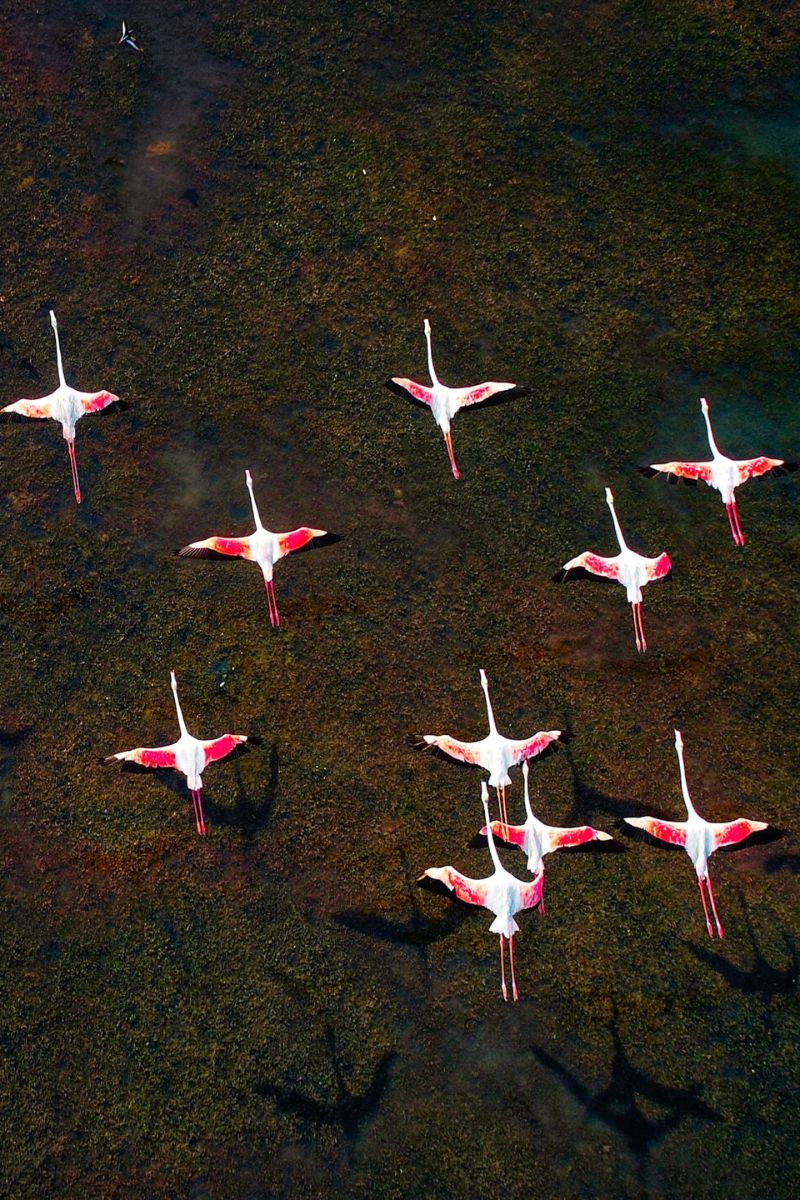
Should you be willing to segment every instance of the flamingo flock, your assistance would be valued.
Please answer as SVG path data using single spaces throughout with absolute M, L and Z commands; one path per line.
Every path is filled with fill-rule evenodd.
M 494 917 L 489 931 L 499 936 L 502 998 L 507 1001 L 506 947 L 512 999 L 518 1001 L 514 939 L 520 928 L 516 918 L 534 907 L 544 914 L 545 857 L 559 849 L 612 841 L 612 835 L 587 824 L 571 827 L 550 826 L 534 815 L 529 788 L 531 763 L 562 740 L 561 729 L 540 731 L 519 739 L 506 738 L 497 728 L 485 669 L 478 669 L 486 707 L 488 733 L 477 741 L 463 741 L 449 734 L 424 734 L 417 744 L 460 762 L 480 767 L 489 777 L 480 784 L 483 822 L 479 830 L 487 842 L 493 873 L 483 878 L 472 878 L 451 865 L 427 868 L 418 880 L 442 885 L 460 901 L 487 909 Z M 767 828 L 767 823 L 743 818 L 717 824 L 703 819 L 694 806 L 688 788 L 681 731 L 674 731 L 686 821 L 672 821 L 653 816 L 626 817 L 627 824 L 662 842 L 685 849 L 695 868 L 708 935 L 724 937 L 707 863 L 717 849 L 737 845 Z M 276 563 L 291 553 L 333 537 L 326 530 L 305 525 L 279 534 L 264 527 L 255 498 L 252 473 L 248 468 L 245 474 L 255 529 L 245 536 L 213 535 L 186 545 L 176 553 L 183 558 L 240 558 L 257 564 L 264 580 L 270 624 L 275 630 L 281 625 L 273 577 Z M 181 707 L 175 671 L 169 672 L 179 731 L 178 740 L 162 747 L 139 747 L 105 757 L 104 764 L 128 763 L 147 768 L 175 770 L 184 775 L 192 801 L 197 835 L 208 834 L 202 803 L 203 773 L 210 764 L 223 760 L 250 740 L 245 733 L 226 733 L 206 741 L 189 734 Z M 715 440 L 706 397 L 699 401 L 712 458 L 707 461 L 675 460 L 638 468 L 649 476 L 665 474 L 675 481 L 703 482 L 720 493 L 735 545 L 745 546 L 734 490 L 750 479 L 795 470 L 798 464 L 767 456 L 737 460 L 722 454 Z M 669 577 L 673 566 L 667 551 L 650 558 L 628 547 L 619 521 L 611 488 L 604 488 L 619 551 L 608 558 L 587 550 L 568 560 L 554 577 L 560 582 L 586 573 L 622 584 L 632 609 L 637 654 L 647 650 L 642 614 L 642 589 L 649 583 Z M 503 395 L 506 400 L 527 393 L 515 383 L 490 381 L 457 388 L 442 384 L 434 367 L 430 320 L 423 320 L 430 385 L 394 375 L 387 381 L 394 390 L 429 409 L 444 438 L 453 478 L 460 479 L 450 429 L 457 412 Z M 17 399 L 0 410 L 11 416 L 58 421 L 67 445 L 76 504 L 82 499 L 75 450 L 76 425 L 82 417 L 100 412 L 119 400 L 111 391 L 83 392 L 66 383 L 56 314 L 50 309 L 49 316 L 55 342 L 58 388 L 40 399 Z M 525 818 L 519 825 L 509 822 L 510 770 L 521 767 Z M 500 842 L 522 852 L 529 878 L 520 879 L 504 867 L 498 848 Z M 123 20 L 119 43 L 142 53 L 137 37 Z M 496 791 L 499 820 L 489 818 L 489 786 Z

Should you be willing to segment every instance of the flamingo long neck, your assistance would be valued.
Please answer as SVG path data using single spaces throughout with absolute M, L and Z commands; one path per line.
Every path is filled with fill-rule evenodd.
M 709 445 L 713 455 L 716 457 L 722 456 L 715 441 L 711 424 L 707 403 L 703 403 L 702 408 L 703 416 L 706 426 Z
M 495 869 L 498 872 L 503 870 L 496 847 L 490 821 L 488 805 L 488 791 L 486 783 L 483 781 L 481 786 L 482 790 L 481 796 L 484 809 L 487 838 L 490 852 Z
M 251 474 L 248 470 L 246 473 L 246 480 L 251 502 L 252 509 L 256 527 L 257 530 L 262 530 L 263 528 L 253 491 L 252 480 Z
M 675 730 L 676 738 L 675 745 L 678 758 L 682 793 L 687 810 L 688 816 L 696 815 L 696 811 L 694 807 L 689 793 L 684 761 L 683 754 L 683 744 L 680 732 Z
M 623 535 L 616 513 L 613 500 L 608 498 L 608 502 L 615 530 L 616 535 L 621 551 L 625 551 L 628 548 Z
M 434 366 L 432 356 L 431 331 L 429 322 L 426 319 L 424 329 L 427 345 L 427 356 L 430 376 L 434 386 L 439 386 L 439 382 Z
M 489 696 L 488 682 L 484 671 L 482 669 L 480 673 L 481 678 L 481 682 L 484 692 L 487 711 L 487 715 L 490 732 L 493 736 L 498 733 Z
M 64 374 L 57 323 L 53 310 L 50 310 L 50 317 L 55 339 L 57 360 L 57 364 L 60 386 L 67 387 Z
M 177 684 L 174 671 L 171 676 L 171 682 L 180 730 L 182 736 L 188 736 L 188 731 L 184 719 L 178 696 Z
M 529 794 L 529 786 L 528 782 L 529 776 L 529 769 L 527 759 L 523 764 L 522 769 L 524 785 L 524 802 L 527 816 L 529 821 L 533 824 L 534 817 L 530 803 Z

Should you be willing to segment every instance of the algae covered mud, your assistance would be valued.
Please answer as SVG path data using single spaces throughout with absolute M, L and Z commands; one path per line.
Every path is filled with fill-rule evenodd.
M 63 438 L 50 421 L 1 426 L 0 805 L 3 958 L 0 1027 L 3 1193 L 15 1197 L 475 1197 L 790 1196 L 797 1167 L 798 798 L 797 482 L 759 479 L 739 493 L 746 547 L 733 546 L 718 495 L 640 479 L 635 464 L 705 457 L 698 397 L 709 396 L 719 445 L 735 456 L 800 454 L 797 384 L 797 8 L 757 0 L 510 4 L 141 3 L 125 14 L 90 0 L 2 8 L 2 403 L 54 389 L 50 307 L 77 386 L 108 388 L 130 403 L 80 424 L 81 505 L 74 505 Z M 568 729 L 570 742 L 530 768 L 533 809 L 551 825 L 589 824 L 614 833 L 619 853 L 565 852 L 548 864 L 548 917 L 524 913 L 515 949 L 521 1003 L 503 1005 L 490 915 L 415 888 L 424 868 L 450 862 L 473 877 L 488 874 L 487 850 L 469 844 L 481 820 L 477 774 L 412 750 L 407 734 L 482 735 L 481 666 L 504 733 Z M 623 816 L 681 817 L 672 729 L 683 729 L 693 798 L 708 819 L 763 818 L 785 836 L 713 859 L 725 941 L 709 941 L 690 863 L 623 834 Z M 261 747 L 208 773 L 204 801 L 209 837 L 198 838 L 180 778 L 104 770 L 97 760 L 122 746 L 173 739 L 169 669 L 177 672 L 189 726 L 202 737 L 229 729 L 261 736 Z M 277 565 L 281 630 L 272 630 L 257 573 L 239 563 L 183 562 L 172 551 L 207 533 L 249 533 L 244 471 L 250 468 L 268 528 L 320 527 L 343 541 Z M 612 486 L 632 546 L 671 555 L 675 580 L 646 593 L 648 653 L 637 655 L 621 588 L 552 584 L 552 573 L 580 548 L 614 552 L 602 490 Z M 423 317 L 435 327 L 437 371 L 451 385 L 506 378 L 530 386 L 530 396 L 461 415 L 453 430 L 462 480 L 454 481 L 434 422 L 382 386 L 388 375 L 425 379 Z M 144 52 L 115 44 L 125 15 Z M 521 820 L 521 780 L 514 773 L 508 815 Z

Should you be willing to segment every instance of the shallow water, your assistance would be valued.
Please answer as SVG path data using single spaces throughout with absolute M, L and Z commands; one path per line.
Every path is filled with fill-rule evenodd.
M 720 445 L 737 456 L 800 454 L 796 380 L 798 200 L 790 139 L 772 138 L 769 154 L 731 129 L 788 129 L 795 111 L 790 12 L 667 3 L 653 16 L 636 6 L 553 3 L 526 13 L 498 4 L 288 6 L 139 4 L 134 19 L 145 53 L 114 46 L 118 23 L 101 4 L 77 1 L 0 14 L 0 56 L 10 101 L 2 121 L 2 372 L 5 403 L 55 386 L 48 307 L 57 310 L 67 376 L 82 388 L 108 387 L 130 403 L 80 423 L 77 446 L 85 502 L 75 511 L 64 442 L 50 422 L 0 425 L 1 597 L 0 806 L 4 960 L 0 1033 L 4 1193 L 20 1197 L 470 1196 L 500 1192 L 560 1197 L 791 1195 L 797 1143 L 797 679 L 797 481 L 757 480 L 738 493 L 747 547 L 734 548 L 717 494 L 639 478 L 634 464 L 705 453 L 699 395 L 708 394 Z M 511 736 L 562 727 L 570 742 L 531 766 L 533 808 L 553 824 L 589 822 L 616 834 L 618 853 L 560 853 L 548 863 L 548 917 L 525 914 L 516 948 L 521 1003 L 503 1005 L 491 919 L 414 885 L 426 866 L 448 862 L 480 877 L 489 857 L 469 844 L 479 824 L 478 774 L 413 750 L 406 735 L 445 730 L 471 740 L 486 730 L 478 667 L 487 669 L 499 726 Z M 689 860 L 625 836 L 624 815 L 682 812 L 671 731 L 683 728 L 692 795 L 708 819 L 763 818 L 784 834 L 711 861 L 726 939 L 709 942 Z M 102 769 L 97 760 L 116 749 L 175 737 L 168 670 L 176 669 L 189 728 L 204 737 L 229 729 L 261 736 L 261 746 L 206 773 L 207 840 L 195 836 L 185 787 L 175 776 Z M 248 564 L 176 560 L 173 550 L 201 536 L 250 530 L 244 469 L 250 468 L 266 525 L 327 527 L 343 541 L 278 565 L 281 631 L 271 631 L 260 576 Z M 579 550 L 614 551 L 604 485 L 610 484 L 632 545 L 673 558 L 675 579 L 645 592 L 646 657 L 638 658 L 622 590 L 592 582 L 556 587 L 551 574 Z M 422 318 L 429 316 L 439 374 L 449 383 L 508 377 L 531 387 L 530 396 L 457 418 L 458 484 L 432 420 L 382 387 L 389 374 L 426 379 Z

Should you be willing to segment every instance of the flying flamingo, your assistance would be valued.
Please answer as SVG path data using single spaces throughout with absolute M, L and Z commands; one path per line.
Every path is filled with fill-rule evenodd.
M 497 821 L 491 823 L 491 830 L 495 837 L 518 846 L 527 856 L 527 868 L 535 877 L 544 872 L 544 855 L 564 847 L 573 847 L 593 840 L 612 841 L 611 835 L 588 826 L 569 828 L 550 827 L 538 820 L 532 812 L 529 795 L 529 768 L 526 760 L 522 765 L 524 785 L 524 800 L 527 818 L 523 826 L 514 826 Z M 542 886 L 541 914 L 545 912 Z M 485 826 L 480 833 L 488 835 Z
M 486 821 L 489 849 L 495 869 L 492 875 L 484 879 L 476 880 L 466 877 L 451 866 L 428 868 L 419 879 L 431 878 L 444 884 L 462 901 L 489 909 L 496 917 L 489 930 L 500 935 L 500 947 L 502 992 L 504 1000 L 508 1000 L 505 972 L 504 939 L 508 940 L 513 1000 L 518 1001 L 518 992 L 515 977 L 513 946 L 513 938 L 519 927 L 514 918 L 518 912 L 535 907 L 541 900 L 543 881 L 542 872 L 532 881 L 521 881 L 505 870 L 500 861 L 489 822 L 487 785 L 482 780 L 481 787 L 482 802 Z
M 796 470 L 799 463 L 787 463 L 782 460 L 763 456 L 746 460 L 734 460 L 721 453 L 716 444 L 711 426 L 708 402 L 702 397 L 700 403 L 707 430 L 708 441 L 713 457 L 711 462 L 672 461 L 640 468 L 641 473 L 651 476 L 664 473 L 693 484 L 702 481 L 719 492 L 725 505 L 734 542 L 743 546 L 746 540 L 739 521 L 737 506 L 734 495 L 735 489 L 749 479 L 761 476 L 784 473 Z
M 81 503 L 81 497 L 74 444 L 77 421 L 86 414 L 100 411 L 118 400 L 117 396 L 107 391 L 92 393 L 78 391 L 67 384 L 64 375 L 56 317 L 51 309 L 49 313 L 55 338 L 59 386 L 54 392 L 38 400 L 22 399 L 7 406 L 0 411 L 30 418 L 51 418 L 61 423 L 64 437 L 67 443 L 72 473 L 74 492 L 77 503 Z
M 471 387 L 453 388 L 444 385 L 438 378 L 433 364 L 431 344 L 431 327 L 427 317 L 424 321 L 424 331 L 427 343 L 428 366 L 433 386 L 429 387 L 406 378 L 393 377 L 388 382 L 390 387 L 408 395 L 414 400 L 429 406 L 436 422 L 442 431 L 449 455 L 453 475 L 456 479 L 460 478 L 453 451 L 450 429 L 452 419 L 461 408 L 483 402 L 498 393 L 517 388 L 516 384 L 508 382 L 486 382 Z
M 632 606 L 637 650 L 641 653 L 647 649 L 641 612 L 642 588 L 653 580 L 667 577 L 671 570 L 670 559 L 665 551 L 656 558 L 647 558 L 630 549 L 626 543 L 615 511 L 613 494 L 607 486 L 605 490 L 607 503 L 610 509 L 621 553 L 611 558 L 604 558 L 588 551 L 569 561 L 555 576 L 556 581 L 561 582 L 571 577 L 573 572 L 584 570 L 596 575 L 615 580 L 625 586 L 628 600 Z
M 273 565 L 280 559 L 292 551 L 300 549 L 314 538 L 328 536 L 325 530 L 302 527 L 287 533 L 272 533 L 263 527 L 254 496 L 251 473 L 247 469 L 246 478 L 256 527 L 254 533 L 244 538 L 212 537 L 191 544 L 178 551 L 179 556 L 190 557 L 215 558 L 231 556 L 239 557 L 256 562 L 262 570 L 268 600 L 270 620 L 273 627 L 279 626 L 280 622 L 273 580 Z
M 561 737 L 561 731 L 555 730 L 537 733 L 527 739 L 512 740 L 498 733 L 490 700 L 487 677 L 484 670 L 480 668 L 480 678 L 485 697 L 489 727 L 489 734 L 479 742 L 461 742 L 448 735 L 423 735 L 423 742 L 438 749 L 449 756 L 463 762 L 480 766 L 489 773 L 489 784 L 497 790 L 502 820 L 507 824 L 506 789 L 511 783 L 509 769 L 540 753 L 552 742 Z
M 209 764 L 227 757 L 239 744 L 247 742 L 247 735 L 225 734 L 215 739 L 204 741 L 196 738 L 187 731 L 178 696 L 176 674 L 171 670 L 170 677 L 181 735 L 178 741 L 166 747 L 154 748 L 139 748 L 114 754 L 103 760 L 106 766 L 118 761 L 130 761 L 145 767 L 158 768 L 172 768 L 185 774 L 193 802 L 197 832 L 203 835 L 207 833 L 202 806 L 202 773 Z
M 693 805 L 688 788 L 683 756 L 683 742 L 680 730 L 675 730 L 675 746 L 679 763 L 682 792 L 687 811 L 687 820 L 683 822 L 668 822 L 653 817 L 625 818 L 628 824 L 643 829 L 652 836 L 668 843 L 684 847 L 695 865 L 709 937 L 714 937 L 703 886 L 706 884 L 719 938 L 723 938 L 723 930 L 718 916 L 708 868 L 708 859 L 713 852 L 721 847 L 734 845 L 756 832 L 766 829 L 768 824 L 742 818 L 726 823 L 711 823 L 704 820 L 697 812 Z

